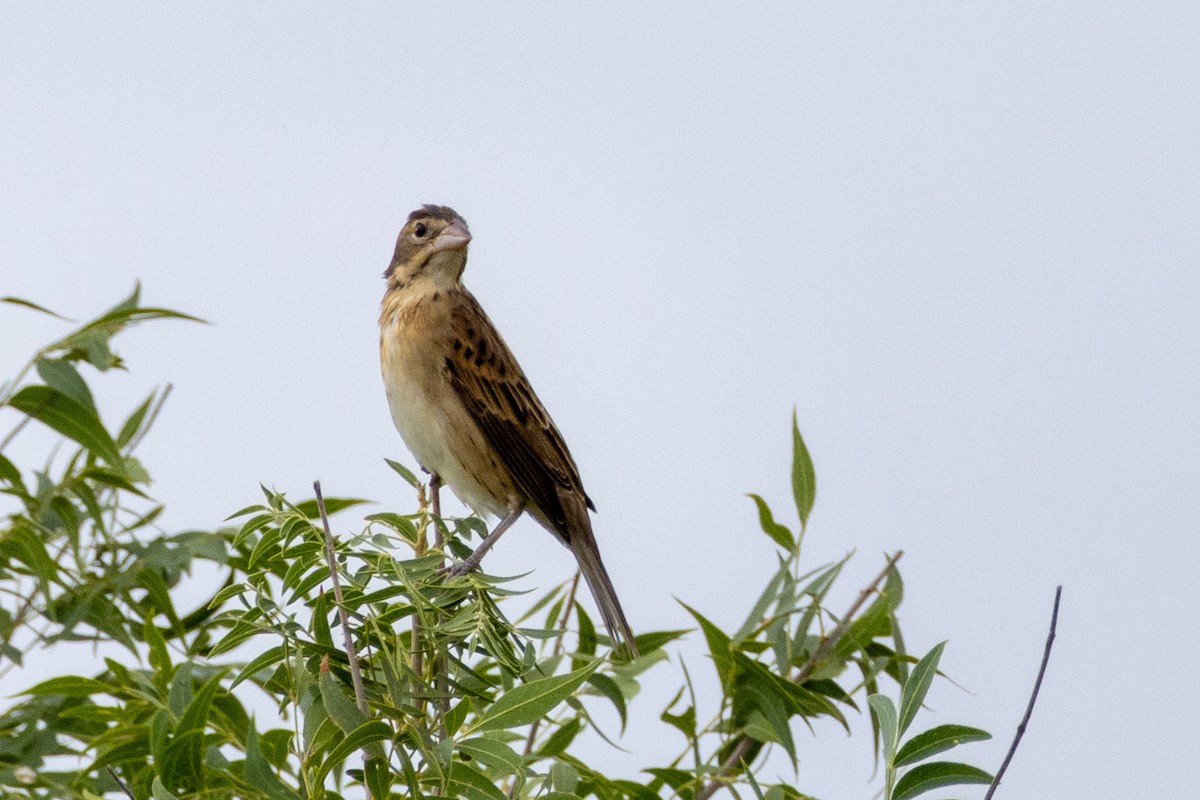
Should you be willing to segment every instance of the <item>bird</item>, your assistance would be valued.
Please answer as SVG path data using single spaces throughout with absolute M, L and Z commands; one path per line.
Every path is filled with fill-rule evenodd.
M 521 515 L 527 512 L 572 552 L 596 602 L 615 651 L 638 655 L 633 633 L 601 557 L 588 512 L 595 509 L 564 440 L 499 331 L 462 281 L 471 235 L 465 219 L 448 206 L 425 205 L 411 213 L 398 236 L 392 260 L 383 275 L 386 285 L 379 318 L 381 370 L 392 419 L 405 444 L 429 476 L 433 493 L 443 484 L 480 517 L 497 516 L 499 523 L 467 559 L 445 570 L 451 575 L 463 575 L 477 568 L 484 555 Z

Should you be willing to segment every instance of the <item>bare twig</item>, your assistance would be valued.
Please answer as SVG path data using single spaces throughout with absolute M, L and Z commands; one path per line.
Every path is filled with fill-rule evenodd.
M 126 783 L 121 778 L 112 765 L 106 766 L 109 774 L 127 796 L 132 800 L 137 800 L 137 798 Z
M 848 629 L 859 609 L 876 590 L 902 556 L 904 551 L 898 551 L 890 557 L 882 570 L 867 587 L 862 590 L 856 600 L 831 633 L 823 639 L 796 675 L 790 679 L 795 683 L 801 683 L 809 677 L 831 649 L 837 645 Z M 756 741 L 750 737 L 743 735 L 737 742 L 727 757 L 723 760 L 717 773 L 710 781 L 699 788 L 694 796 L 694 800 L 707 800 L 721 788 L 727 785 L 726 781 L 736 768 L 745 758 Z
M 575 606 L 576 594 L 580 578 L 581 572 L 577 571 L 573 579 L 563 607 L 563 612 L 559 622 L 560 632 L 556 638 L 552 654 L 555 657 L 561 654 L 563 646 L 563 641 L 570 616 Z M 524 749 L 523 755 L 527 756 L 532 752 L 541 719 L 534 721 L 531 725 Z
M 335 544 L 329 523 L 319 481 L 314 486 L 318 509 L 324 530 L 327 560 L 331 575 L 335 599 L 343 632 L 344 645 L 348 656 L 352 682 L 359 710 L 366 716 L 369 712 L 362 680 L 358 657 L 349 623 L 348 614 L 345 609 L 339 574 L 339 568 L 335 548 Z
M 0 443 L 0 452 L 2 452 L 20 432 L 30 420 L 32 418 L 27 416 L 22 419 L 6 436 Z
M 836 646 L 845 633 L 855 616 L 866 601 L 877 589 L 903 555 L 903 551 L 898 551 L 890 557 L 882 570 L 868 586 L 861 591 L 857 599 L 832 632 L 826 637 L 821 642 L 796 676 L 792 678 L 793 683 L 801 683 L 807 679 L 832 648 Z
M 352 684 L 354 689 L 357 707 L 366 718 L 370 716 L 360 669 L 359 660 L 349 623 L 348 613 L 345 609 L 339 574 L 339 570 L 334 541 L 329 522 L 319 481 L 315 481 L 314 488 L 317 505 L 324 531 L 325 547 L 339 618 L 343 632 L 343 639 L 348 658 Z M 371 756 L 369 750 L 363 747 L 364 771 L 364 786 L 367 800 L 371 800 L 372 794 L 366 782 L 366 773 Z
M 411 639 L 410 646 L 412 670 L 419 680 L 423 680 L 424 664 L 424 655 L 421 619 L 418 606 L 414 603 L 414 611 L 411 624 Z M 419 558 L 425 555 L 427 542 L 427 528 L 431 521 L 429 514 L 425 513 L 428 507 L 428 502 L 424 483 L 418 483 L 417 490 L 419 506 L 422 513 L 422 522 L 418 529 L 414 552 L 415 556 Z M 419 707 L 424 711 L 424 700 L 420 700 Z
M 1010 747 L 985 796 L 985 800 L 991 800 L 1004 775 L 1024 734 L 1032 714 L 1049 660 L 1054 639 L 1056 635 L 1056 628 L 1062 590 L 1060 584 L 1056 589 L 1049 631 L 1045 645 L 1043 656 L 1036 680 L 1024 715 L 1018 727 L 1014 738 Z
M 555 640 L 555 644 L 551 654 L 556 657 L 562 653 L 563 641 L 570 616 L 575 606 L 578 586 L 582 572 L 577 571 L 572 581 L 563 606 L 563 610 L 558 626 L 561 630 Z M 537 719 L 531 724 L 523 751 L 523 757 L 528 757 L 533 751 L 541 719 Z M 514 774 L 513 781 L 508 790 L 508 798 L 514 798 L 520 784 Z

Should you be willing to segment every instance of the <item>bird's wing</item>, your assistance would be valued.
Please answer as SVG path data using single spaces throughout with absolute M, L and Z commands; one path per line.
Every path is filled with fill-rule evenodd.
M 584 492 L 578 470 L 559 431 L 537 397 L 513 355 L 477 301 L 465 289 L 449 314 L 451 347 L 444 363 L 448 380 L 465 407 L 508 469 L 517 485 L 563 537 L 569 539 L 569 516 L 563 509 L 564 499 L 574 495 L 582 497 L 588 508 L 595 508 Z

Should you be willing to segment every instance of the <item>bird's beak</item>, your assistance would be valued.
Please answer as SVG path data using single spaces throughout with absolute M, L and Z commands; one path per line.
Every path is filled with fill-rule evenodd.
M 434 252 L 464 248 L 471 240 L 471 235 L 465 223 L 461 221 L 455 221 L 443 229 L 434 242 L 431 249 Z

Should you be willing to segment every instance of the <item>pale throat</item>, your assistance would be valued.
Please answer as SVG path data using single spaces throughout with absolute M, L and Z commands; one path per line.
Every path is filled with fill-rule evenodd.
M 460 278 L 465 268 L 467 256 L 465 248 L 437 251 L 428 260 L 415 278 L 425 283 L 432 289 L 447 289 L 456 287 L 460 285 Z

